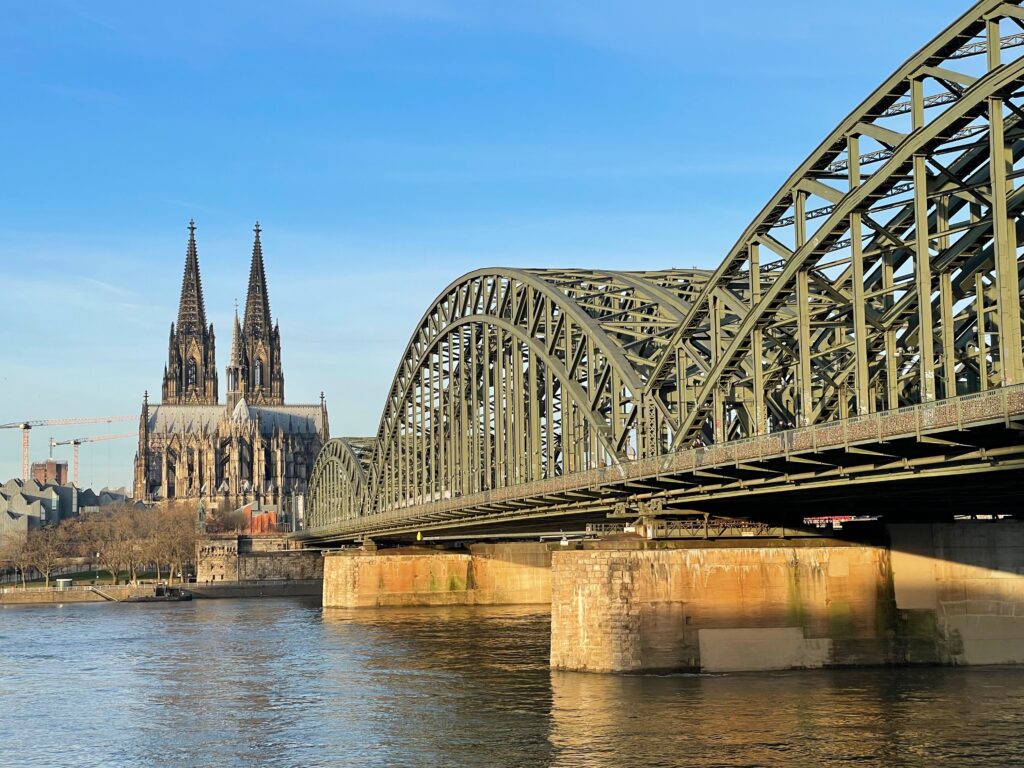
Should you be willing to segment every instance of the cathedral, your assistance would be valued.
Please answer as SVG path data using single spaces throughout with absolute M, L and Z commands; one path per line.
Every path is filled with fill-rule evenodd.
M 280 330 L 272 320 L 259 228 L 256 224 L 246 301 L 241 322 L 236 305 L 226 377 L 226 403 L 219 402 L 214 327 L 207 323 L 193 221 L 190 225 L 177 322 L 171 324 L 160 404 L 151 404 L 146 393 L 139 424 L 139 445 L 135 461 L 134 498 L 149 500 L 194 498 L 202 500 L 206 509 L 231 509 L 252 502 L 275 506 L 286 516 L 301 517 L 306 486 L 317 454 L 329 435 L 328 416 L 322 392 L 318 405 L 285 405 Z

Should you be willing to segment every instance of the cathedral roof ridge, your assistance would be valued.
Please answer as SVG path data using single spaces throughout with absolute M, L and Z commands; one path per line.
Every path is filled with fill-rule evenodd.
M 284 415 L 293 414 L 298 415 L 302 413 L 312 413 L 321 411 L 319 404 L 256 404 L 249 407 L 251 411 L 273 414 Z
M 209 404 L 197 403 L 158 403 L 160 404 L 149 403 L 150 412 L 157 410 L 175 411 L 179 410 L 186 411 L 197 411 L 201 410 L 210 411 L 223 411 L 228 407 L 222 403 Z
M 317 405 L 289 405 L 261 404 L 250 406 L 249 410 L 252 417 L 259 420 L 261 427 L 267 432 L 272 432 L 275 426 L 290 434 L 309 434 L 323 430 L 325 426 L 322 409 Z

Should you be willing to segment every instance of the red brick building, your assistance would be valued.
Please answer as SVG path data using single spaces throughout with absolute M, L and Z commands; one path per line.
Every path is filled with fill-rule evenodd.
M 31 468 L 31 478 L 40 485 L 51 484 L 66 485 L 68 477 L 68 463 L 65 461 L 58 461 L 51 458 L 45 461 L 32 463 Z

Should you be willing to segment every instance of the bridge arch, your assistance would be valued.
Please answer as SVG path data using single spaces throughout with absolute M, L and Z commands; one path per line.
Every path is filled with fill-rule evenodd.
M 448 286 L 423 315 L 399 365 L 378 430 L 375 460 L 371 463 L 367 514 L 620 463 L 645 450 L 639 417 L 650 354 L 646 346 L 679 322 L 681 299 L 705 276 L 701 271 L 656 273 L 666 285 L 675 285 L 680 293 L 673 294 L 643 274 L 573 270 L 491 269 L 471 272 Z
M 817 424 L 1023 383 L 1021 272 L 1024 230 L 1024 16 L 1019 1 L 982 0 L 916 53 L 843 120 L 792 174 L 741 235 L 716 270 L 632 272 L 490 268 L 468 273 L 445 289 L 419 321 L 396 372 L 367 465 L 362 492 L 344 514 L 400 514 L 407 507 L 625 463 L 687 448 Z M 327 525 L 335 513 L 317 512 L 313 517 Z
M 801 426 L 1024 382 L 1021 357 L 1020 216 L 1024 201 L 1013 180 L 1024 148 L 1019 93 L 1022 83 L 1020 2 L 980 1 L 902 65 L 854 111 L 801 164 L 740 236 L 676 331 L 674 345 L 704 333 L 712 340 L 700 365 L 683 370 L 663 359 L 653 375 L 652 394 L 677 426 L 671 448 L 680 449 L 699 436 L 706 442 L 759 434 L 784 425 Z M 678 395 L 679 382 L 689 374 L 701 380 L 691 392 Z
M 700 269 L 626 273 L 585 270 L 531 270 L 490 268 L 469 273 L 448 286 L 421 317 L 397 369 L 363 476 L 340 445 L 326 445 L 311 479 L 309 527 L 319 527 L 354 515 L 387 512 L 427 501 L 469 494 L 594 468 L 614 466 L 630 459 L 659 452 L 658 441 L 643 424 L 655 418 L 643 395 L 653 362 L 669 351 L 666 342 L 708 274 Z
M 305 527 L 311 529 L 321 528 L 332 523 L 353 519 L 359 516 L 366 490 L 366 479 L 360 455 L 364 451 L 345 438 L 333 438 L 326 442 L 319 453 L 310 474 L 308 508 L 306 512 Z

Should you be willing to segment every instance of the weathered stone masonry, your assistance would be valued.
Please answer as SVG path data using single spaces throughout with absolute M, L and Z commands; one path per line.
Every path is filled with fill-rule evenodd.
M 553 553 L 551 666 L 561 669 L 614 672 L 690 669 L 708 671 L 777 669 L 919 663 L 938 664 L 1024 663 L 1024 524 L 1007 522 L 892 527 L 893 548 L 807 542 L 764 542 L 755 547 L 741 545 L 684 547 L 637 542 L 634 549 L 580 549 Z
M 547 545 L 534 543 L 473 544 L 467 552 L 440 551 L 423 548 L 373 551 L 347 550 L 327 554 L 324 559 L 324 581 L 323 604 L 325 608 L 342 607 L 413 606 L 487 604 L 549 604 L 551 600 L 551 554 Z

